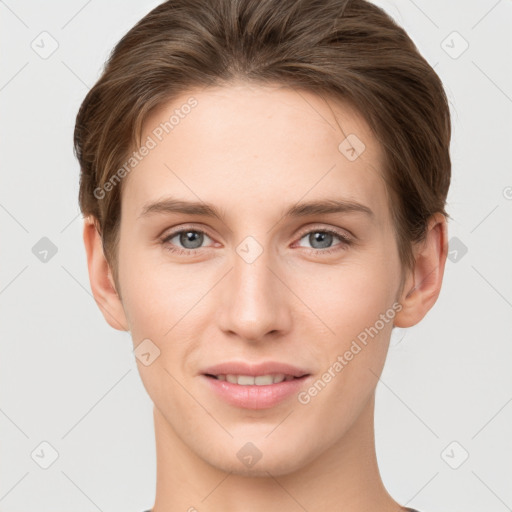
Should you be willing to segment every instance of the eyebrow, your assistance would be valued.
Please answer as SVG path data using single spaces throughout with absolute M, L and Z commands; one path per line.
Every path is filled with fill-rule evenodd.
M 284 218 L 295 218 L 322 214 L 349 213 L 357 212 L 365 214 L 374 219 L 374 212 L 367 206 L 351 200 L 343 199 L 324 199 L 308 202 L 298 203 L 288 208 L 283 215 Z M 147 204 L 143 208 L 138 218 L 160 213 L 178 213 L 191 215 L 206 216 L 218 219 L 224 223 L 224 212 L 219 210 L 213 204 L 202 202 L 190 201 L 186 201 L 168 197 L 168 198 Z

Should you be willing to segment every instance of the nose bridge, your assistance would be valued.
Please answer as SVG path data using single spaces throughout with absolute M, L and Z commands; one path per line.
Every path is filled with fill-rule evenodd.
M 233 268 L 227 280 L 223 303 L 219 306 L 222 308 L 222 328 L 237 333 L 241 338 L 255 340 L 259 339 L 269 332 L 284 329 L 287 316 L 286 311 L 286 302 L 283 296 L 282 284 L 274 273 L 278 267 L 274 252 L 270 246 L 269 238 L 265 238 L 266 242 L 262 243 L 253 236 L 247 236 L 235 249 L 233 256 Z

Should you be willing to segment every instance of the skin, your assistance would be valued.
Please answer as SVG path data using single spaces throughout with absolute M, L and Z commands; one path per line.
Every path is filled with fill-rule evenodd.
M 377 465 L 374 436 L 375 389 L 386 359 L 392 326 L 409 327 L 419 322 L 434 304 L 440 291 L 447 252 L 447 232 L 445 216 L 436 213 L 429 221 L 426 241 L 414 247 L 416 265 L 409 272 L 402 268 L 380 163 L 384 154 L 362 117 L 341 102 L 329 101 L 311 93 L 281 87 L 236 85 L 192 90 L 154 112 L 144 125 L 143 140 L 192 95 L 199 103 L 123 180 L 117 290 L 92 218 L 85 219 L 84 236 L 92 292 L 110 326 L 131 332 L 134 346 L 149 338 L 161 352 L 149 367 L 136 360 L 142 381 L 153 402 L 157 455 L 157 485 L 154 511 L 276 512 L 341 510 L 356 512 L 405 510 L 385 490 Z M 299 403 L 296 394 L 271 409 L 249 410 L 230 406 L 212 393 L 199 374 L 205 367 L 229 360 L 259 361 L 275 360 L 306 368 L 317 380 L 343 354 L 362 331 L 372 325 L 395 303 L 402 309 L 308 404 Z M 373 217 L 360 212 L 333 213 L 283 219 L 283 212 L 295 203 L 328 198 L 346 198 L 371 208 Z M 145 205 L 171 195 L 182 200 L 211 202 L 223 212 L 223 220 L 190 214 L 160 213 L 140 216 Z M 184 249 L 198 246 L 171 233 L 180 228 L 206 232 L 193 256 L 171 253 L 169 247 Z M 353 162 L 337 148 L 348 134 L 355 134 L 367 147 Z M 235 251 L 248 235 L 254 237 L 264 251 L 250 264 Z M 236 454 L 247 442 L 253 443 L 263 455 L 253 467 L 244 466 Z M 327 227 L 353 238 L 349 246 L 334 235 L 322 246 L 313 236 Z M 320 253 L 332 248 L 333 254 Z

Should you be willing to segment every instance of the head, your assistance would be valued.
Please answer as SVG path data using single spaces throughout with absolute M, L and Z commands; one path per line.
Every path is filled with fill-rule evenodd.
M 156 407 L 185 445 L 210 464 L 229 471 L 248 472 L 235 454 L 249 440 L 264 453 L 260 469 L 282 474 L 299 468 L 339 441 L 352 427 L 371 400 L 385 360 L 392 328 L 416 325 L 434 304 L 440 290 L 446 255 L 446 198 L 450 181 L 450 114 L 442 83 L 404 31 L 383 10 L 364 0 L 308 2 L 281 0 L 178 0 L 163 3 L 142 19 L 115 47 L 98 82 L 89 92 L 78 113 L 75 131 L 75 149 L 81 168 L 79 203 L 85 218 L 84 233 L 92 291 L 107 321 L 114 328 L 130 331 L 135 348 L 146 339 L 158 357 L 148 366 L 139 362 L 141 378 Z M 309 375 L 307 388 L 271 408 L 237 408 L 212 394 L 204 374 L 207 367 L 234 360 L 247 362 L 278 361 L 294 365 Z M 266 435 L 293 409 L 293 428 L 283 426 Z M 204 409 L 215 411 L 216 423 Z

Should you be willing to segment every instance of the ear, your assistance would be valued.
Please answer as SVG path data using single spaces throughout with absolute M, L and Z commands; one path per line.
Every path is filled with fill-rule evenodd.
M 90 283 L 94 298 L 104 317 L 110 326 L 118 330 L 128 331 L 128 324 L 122 303 L 115 287 L 110 268 L 104 254 L 102 241 L 97 229 L 94 217 L 90 217 L 85 218 L 84 225 L 83 238 L 87 255 L 87 261 Z
M 447 225 L 445 216 L 439 212 L 429 218 L 425 240 L 417 244 L 414 248 L 415 265 L 406 278 L 401 297 L 398 299 L 403 308 L 395 315 L 394 325 L 401 328 L 415 326 L 435 304 L 440 292 L 448 250 Z

